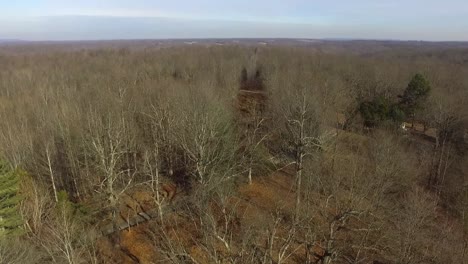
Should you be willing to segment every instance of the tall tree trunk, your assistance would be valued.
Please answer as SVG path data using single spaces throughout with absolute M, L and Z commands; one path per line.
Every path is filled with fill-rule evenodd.
M 51 183 L 53 190 L 55 201 L 58 202 L 57 188 L 56 187 L 55 183 L 55 179 L 53 170 L 51 160 L 50 153 L 47 145 L 46 150 L 46 154 L 48 166 Z
M 295 212 L 295 223 L 297 224 L 299 220 L 300 207 L 301 199 L 302 179 L 302 173 L 303 159 L 303 155 L 301 152 L 296 163 L 296 193 Z

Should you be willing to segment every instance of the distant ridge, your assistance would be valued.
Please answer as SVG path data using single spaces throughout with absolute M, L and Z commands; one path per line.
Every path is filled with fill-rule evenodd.
M 72 43 L 96 43 L 125 42 L 129 43 L 142 42 L 158 42 L 167 43 L 167 42 L 192 44 L 201 43 L 209 44 L 212 43 L 256 43 L 260 42 L 265 43 L 285 43 L 289 44 L 294 43 L 322 43 L 326 42 L 345 43 L 361 42 L 366 43 L 384 43 L 407 44 L 468 44 L 468 41 L 439 41 L 417 40 L 389 39 L 377 39 L 355 38 L 340 37 L 320 38 L 263 38 L 241 37 L 232 37 L 230 38 L 169 38 L 129 39 L 88 39 L 78 40 L 80 39 L 72 40 L 33 40 L 11 39 L 4 39 L 0 38 L 0 43 L 40 43 L 44 44 L 49 43 L 59 43 L 63 44 Z
M 457 50 L 461 49 L 468 50 L 468 42 L 458 41 L 443 41 L 438 42 L 409 40 L 383 40 L 335 38 L 331 39 L 295 38 L 177 38 L 169 39 L 133 39 L 111 40 L 38 40 L 0 39 L 0 51 L 3 53 L 7 52 L 16 53 L 31 53 L 54 50 L 57 51 L 70 51 L 100 49 L 128 49 L 137 50 L 151 48 L 162 48 L 184 46 L 201 46 L 205 47 L 216 46 L 233 46 L 262 47 L 266 46 L 273 47 L 283 46 L 292 47 L 309 48 L 315 52 L 321 52 L 338 54 L 343 53 L 347 53 L 357 55 L 366 55 L 390 52 L 396 50 L 405 50 L 420 53 L 425 53 L 444 52 L 450 50 Z
M 28 41 L 17 39 L 0 39 L 0 44 L 7 44 L 22 43 L 28 42 Z

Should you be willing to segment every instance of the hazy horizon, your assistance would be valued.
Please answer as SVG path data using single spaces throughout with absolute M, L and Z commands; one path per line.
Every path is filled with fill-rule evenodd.
M 268 38 L 323 39 L 329 38 L 344 39 L 407 40 L 440 41 L 468 41 L 468 20 L 464 19 L 468 14 L 468 2 L 460 0 L 449 0 L 442 3 L 434 0 L 425 1 L 421 0 L 406 1 L 400 0 L 385 3 L 368 0 L 346 1 L 333 0 L 326 3 L 316 1 L 294 0 L 285 2 L 277 0 L 271 1 L 262 0 L 254 1 L 227 1 L 221 2 L 209 0 L 194 1 L 182 0 L 172 2 L 141 0 L 103 0 L 99 1 L 85 0 L 80 1 L 62 0 L 24 0 L 12 2 L 0 3 L 0 39 L 39 40 L 39 41 L 153 39 Z

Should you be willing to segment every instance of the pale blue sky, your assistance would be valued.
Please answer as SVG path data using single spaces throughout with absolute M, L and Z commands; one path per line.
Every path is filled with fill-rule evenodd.
M 218 38 L 259 37 L 320 38 L 398 39 L 409 40 L 468 40 L 468 0 L 320 0 L 201 0 L 195 1 L 181 0 L 12 0 L 0 0 L 0 39 L 51 40 L 127 39 L 156 38 Z

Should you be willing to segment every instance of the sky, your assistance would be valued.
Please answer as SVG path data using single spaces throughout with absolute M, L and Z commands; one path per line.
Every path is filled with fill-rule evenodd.
M 468 41 L 468 0 L 283 0 L 121 0 L 0 0 L 0 39 L 43 40 L 87 40 L 132 39 L 201 38 L 313 38 L 376 39 L 446 41 Z

